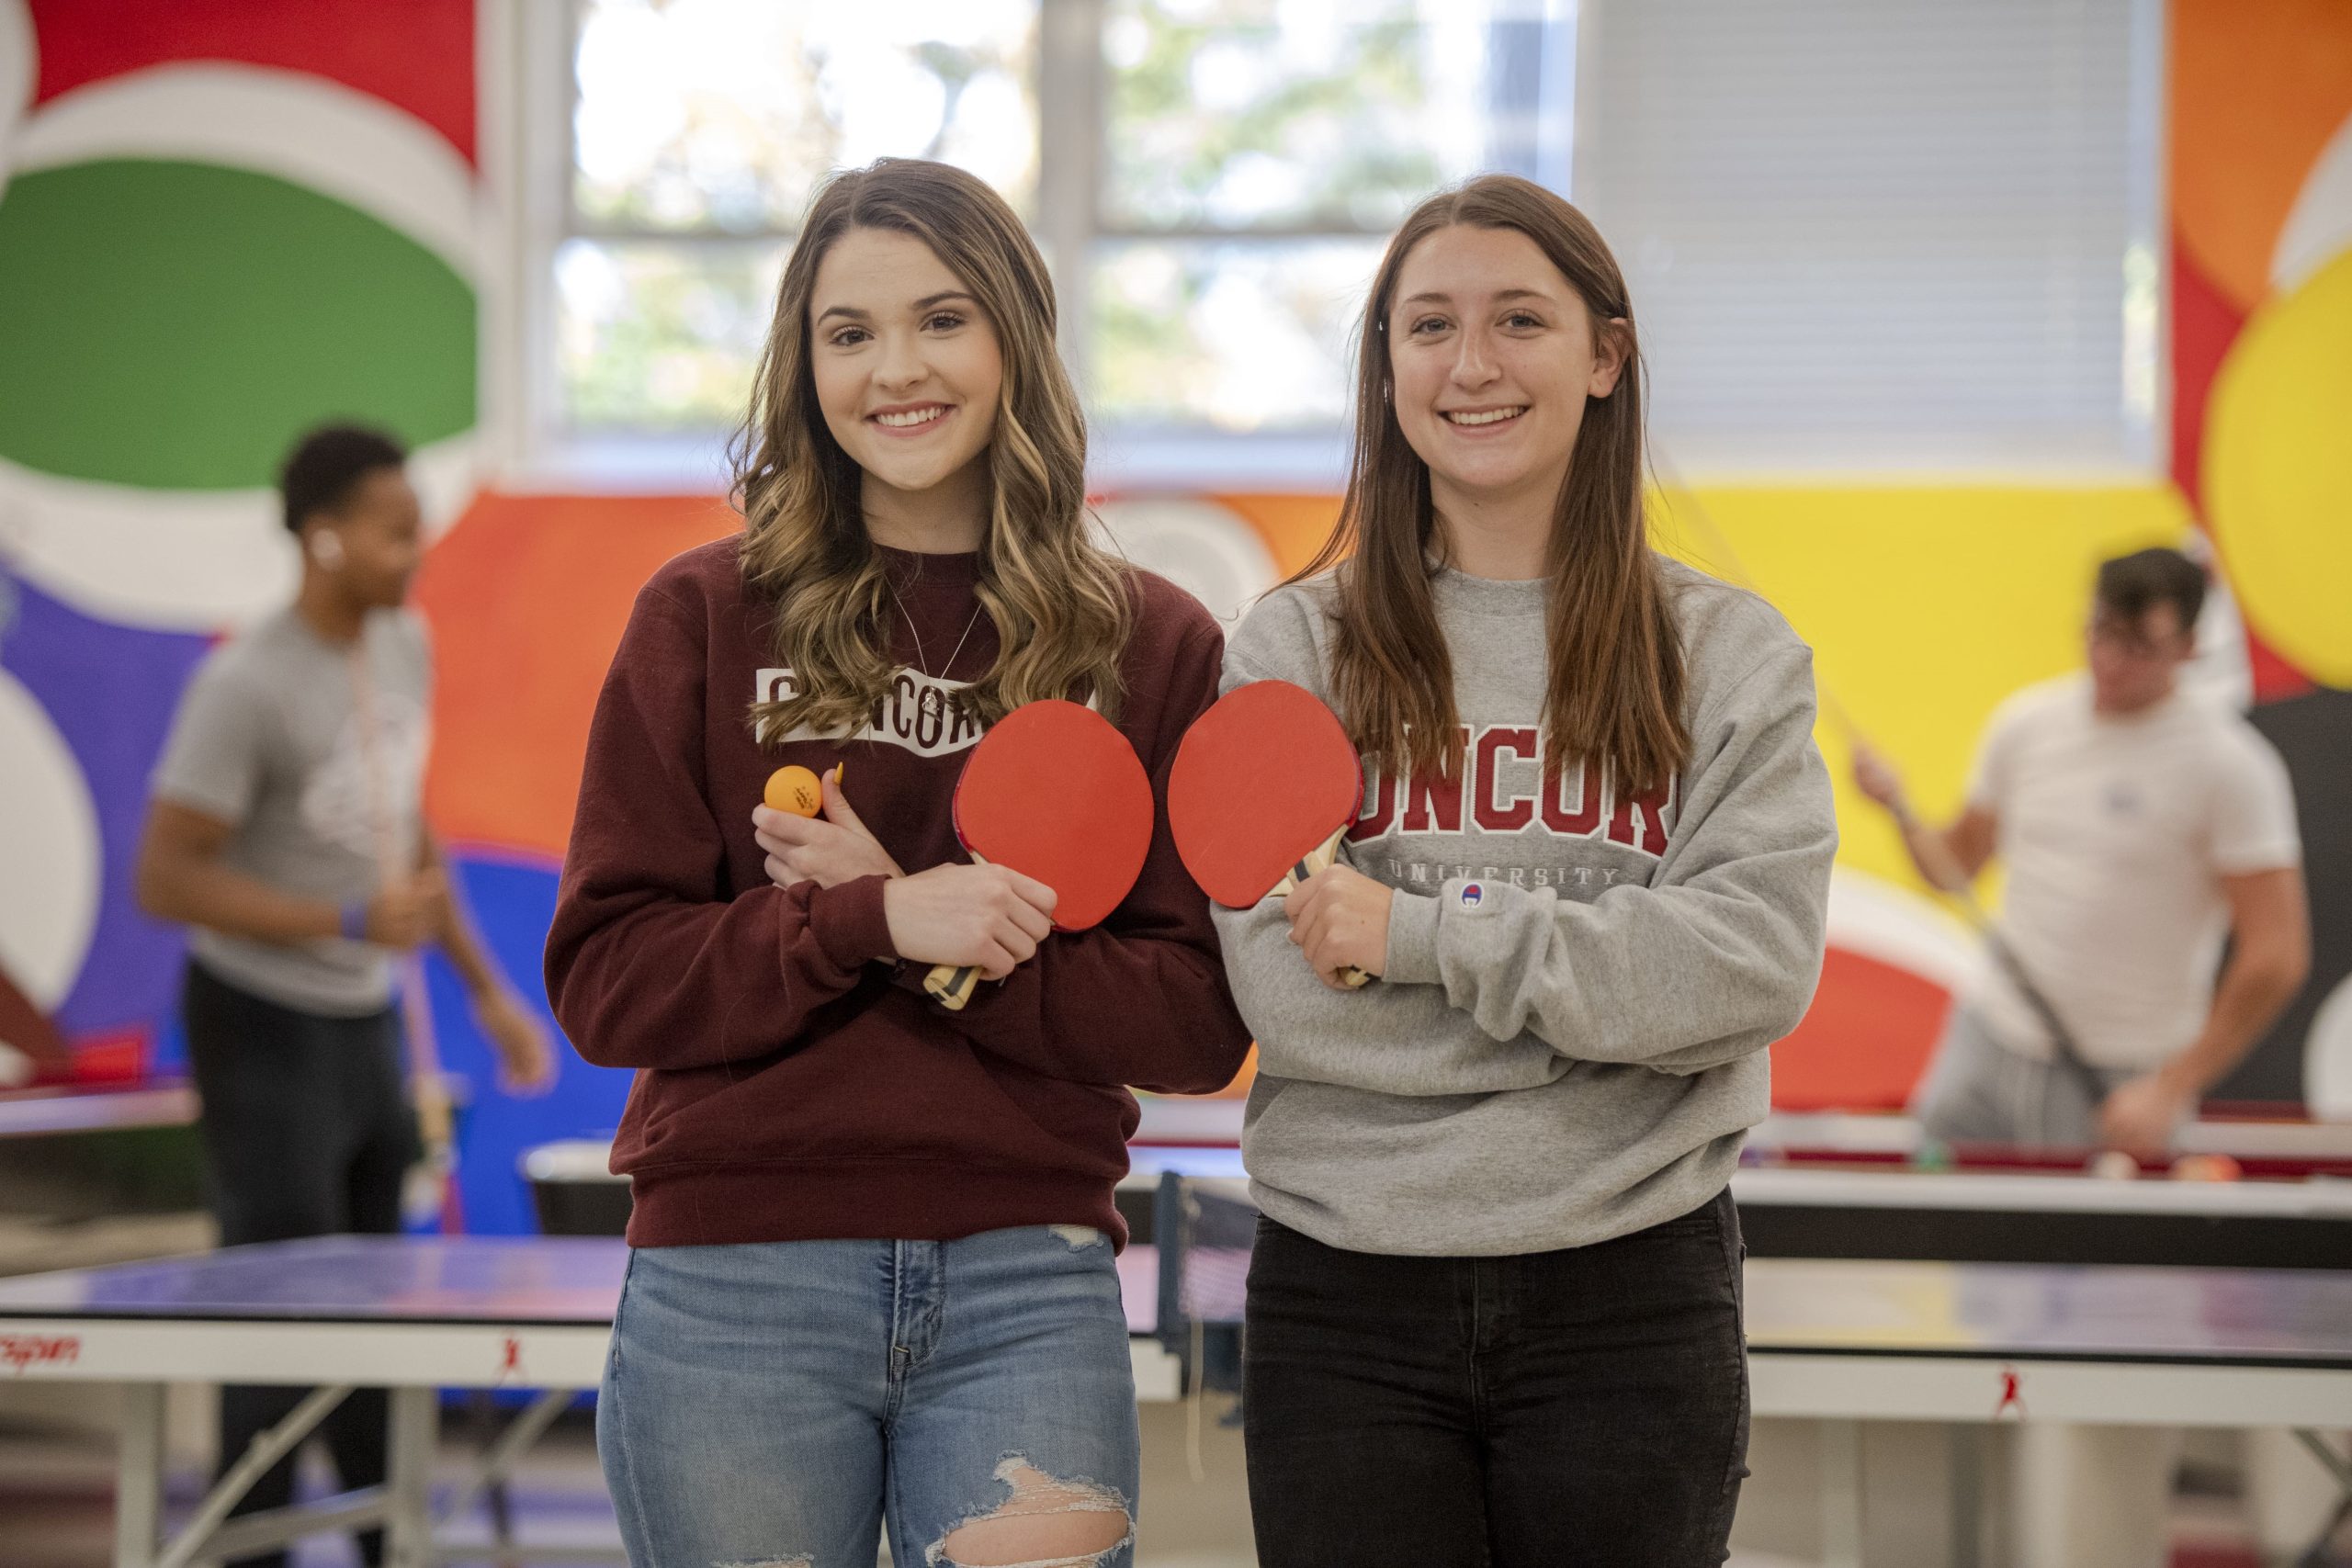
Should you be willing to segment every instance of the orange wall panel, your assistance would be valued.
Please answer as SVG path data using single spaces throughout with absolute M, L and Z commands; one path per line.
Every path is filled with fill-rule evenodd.
M 1287 577 L 1305 566 L 1328 536 L 1339 516 L 1340 496 L 1333 495 L 1219 493 L 1210 497 L 1250 523 L 1262 536 L 1282 576 Z
M 2250 310 L 2268 293 L 2272 250 L 2315 159 L 2352 112 L 2352 6 L 2337 0 L 2175 0 L 2170 13 L 2171 209 L 2183 246 L 2240 313 Z
M 416 587 L 416 603 L 433 626 L 439 675 L 426 809 L 438 832 L 458 842 L 560 858 L 568 838 L 594 704 L 639 587 L 663 561 L 690 547 L 737 530 L 738 517 L 718 496 L 515 496 L 485 491 L 433 549 Z

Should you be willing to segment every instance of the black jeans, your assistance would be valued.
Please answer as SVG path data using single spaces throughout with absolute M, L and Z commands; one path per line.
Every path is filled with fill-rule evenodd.
M 182 1000 L 191 1069 L 203 1108 L 200 1125 L 215 1216 L 224 1246 L 340 1234 L 395 1234 L 401 1229 L 401 1187 L 419 1144 L 406 1097 L 398 1013 L 390 1009 L 358 1018 L 325 1017 L 295 1010 L 249 993 L 191 963 Z M 356 1390 L 326 1419 L 322 1431 L 345 1487 L 379 1484 L 387 1475 L 387 1403 L 383 1390 Z M 223 1470 L 242 1455 L 254 1437 L 289 1414 L 308 1391 L 283 1386 L 229 1386 L 221 1391 L 220 1438 Z M 295 1461 L 291 1454 L 264 1474 L 234 1510 L 243 1515 L 291 1501 Z M 381 1562 L 380 1531 L 358 1538 L 367 1562 Z M 282 1551 L 238 1560 L 279 1568 L 288 1561 Z
M 1507 1257 L 1421 1258 L 1344 1252 L 1261 1217 L 1249 1281 L 1243 1380 L 1249 1478 L 1259 1557 L 1266 1568 L 1691 1568 L 1723 1562 L 1744 1465 L 1748 1423 L 1737 1218 L 1727 1190 L 1685 1216 L 1592 1247 Z

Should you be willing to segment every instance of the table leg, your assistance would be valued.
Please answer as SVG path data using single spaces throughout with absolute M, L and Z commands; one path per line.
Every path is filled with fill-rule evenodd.
M 1986 1447 L 1990 1429 L 1974 1424 L 1956 1423 L 1947 1427 L 1950 1457 L 1949 1497 L 1951 1509 L 1950 1568 L 1981 1568 Z
M 2340 1491 L 2340 1498 L 2324 1527 L 2297 1561 L 2297 1568 L 2324 1568 L 2332 1558 L 2332 1543 L 2348 1517 L 2352 1517 L 2352 1462 L 2348 1462 L 2317 1432 L 2298 1428 L 2295 1437 L 2329 1474 Z
M 118 1568 L 153 1568 L 160 1545 L 166 1425 L 166 1386 L 162 1384 L 136 1384 L 126 1387 L 123 1423 L 119 1444 L 114 1561 Z
M 512 1517 L 504 1495 L 505 1483 L 514 1466 L 577 1397 L 574 1390 L 548 1390 L 537 1394 L 533 1401 L 484 1451 L 472 1474 L 445 1504 L 438 1517 L 449 1524 L 462 1519 L 485 1495 L 490 1499 L 495 1543 L 502 1547 L 512 1545 Z
M 433 1568 L 435 1557 L 429 1502 L 429 1489 L 437 1438 L 438 1407 L 437 1391 L 430 1387 L 400 1387 L 390 1390 L 390 1416 L 386 1557 L 388 1568 Z
M 1822 1562 L 1825 1568 L 1860 1568 L 1862 1562 L 1862 1463 L 1860 1423 L 1852 1420 L 1825 1420 L 1820 1423 Z
M 237 1504 L 266 1472 L 298 1447 L 350 1393 L 349 1385 L 325 1385 L 310 1391 L 284 1419 L 254 1438 L 247 1449 L 215 1483 L 189 1520 L 156 1561 L 158 1568 L 186 1568 L 211 1543 Z

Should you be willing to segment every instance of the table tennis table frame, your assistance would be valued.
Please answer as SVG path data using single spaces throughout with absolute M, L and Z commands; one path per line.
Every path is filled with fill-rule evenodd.
M 423 1568 L 485 1548 L 443 1542 L 439 1529 L 469 1511 L 579 1392 L 599 1382 L 610 1330 L 605 1324 L 248 1322 L 75 1317 L 11 1319 L 0 1326 L 0 1354 L 24 1376 L 128 1384 L 128 1412 L 121 1439 L 115 1561 L 119 1568 L 172 1568 L 284 1542 L 323 1529 L 384 1525 L 391 1568 Z M 2040 1359 L 1973 1353 L 1859 1352 L 1770 1344 L 1750 1346 L 1753 1414 L 1826 1422 L 1821 1506 L 1828 1564 L 1860 1563 L 1860 1427 L 1873 1420 L 1939 1421 L 1965 1428 L 2011 1419 L 2122 1425 L 2338 1429 L 2352 1426 L 2352 1371 L 2132 1359 Z M 386 1485 L 267 1514 L 220 1520 L 243 1488 L 232 1474 L 171 1542 L 162 1540 L 165 1388 L 200 1368 L 203 1381 L 318 1386 L 322 1392 L 261 1442 L 277 1446 L 245 1468 L 255 1472 L 310 1433 L 362 1366 L 368 1384 L 390 1388 L 390 1472 Z M 458 1495 L 435 1509 L 430 1493 L 444 1387 L 541 1391 L 483 1455 Z M 550 1562 L 614 1560 L 609 1550 L 513 1542 L 487 1549 L 502 1557 Z M 1176 1389 L 1156 1345 L 1137 1343 L 1140 1398 L 1175 1398 Z M 2306 1440 L 2352 1498 L 2352 1474 L 2313 1438 Z
M 1751 1411 L 1758 1416 L 1818 1420 L 1822 1424 L 1820 1503 L 1824 1568 L 1859 1568 L 1862 1562 L 1862 1426 L 1875 1420 L 1941 1423 L 1953 1439 L 1951 1568 L 1974 1568 L 1979 1562 L 1984 1459 L 1982 1431 L 2003 1422 L 2224 1428 L 2288 1427 L 2332 1478 L 2340 1495 L 2337 1510 L 2315 1546 L 2326 1541 L 2352 1510 L 2352 1470 L 2320 1434 L 2352 1423 L 2352 1369 L 2290 1367 L 2132 1358 L 2058 1359 L 1939 1352 L 1845 1353 L 1750 1344 Z
M 324 1529 L 384 1527 L 391 1568 L 427 1568 L 456 1554 L 481 1555 L 481 1545 L 445 1546 L 436 1530 L 469 1512 L 581 1391 L 597 1386 L 610 1331 L 605 1324 L 321 1322 L 74 1316 L 0 1321 L 0 1362 L 22 1376 L 123 1384 L 127 1402 L 119 1451 L 115 1561 L 119 1568 L 175 1568 L 281 1545 Z M 316 1393 L 255 1445 L 208 1494 L 188 1523 L 169 1542 L 163 1540 L 165 1407 L 168 1386 L 192 1381 L 190 1369 L 201 1369 L 201 1382 L 315 1387 Z M 389 1465 L 385 1484 L 231 1520 L 226 1514 L 267 1466 L 308 1438 L 350 1390 L 356 1368 L 366 1368 L 365 1384 L 390 1390 Z M 439 1390 L 447 1387 L 538 1391 L 478 1461 L 458 1495 L 435 1510 L 430 1495 L 440 1423 Z M 618 1561 L 613 1550 L 516 1543 L 489 1548 L 493 1555 L 542 1561 Z

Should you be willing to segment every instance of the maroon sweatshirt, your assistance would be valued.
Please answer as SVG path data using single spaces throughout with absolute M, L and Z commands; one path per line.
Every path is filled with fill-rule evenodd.
M 634 1180 L 633 1245 L 658 1246 L 831 1238 L 947 1239 L 1009 1225 L 1079 1223 L 1125 1238 L 1112 1199 L 1138 1112 L 1126 1086 L 1199 1093 L 1226 1084 L 1242 1063 L 1249 1036 L 1228 996 L 1204 898 L 1183 872 L 1161 818 L 1136 887 L 1102 927 L 1051 936 L 1001 984 L 983 984 L 960 1014 L 939 1009 L 921 989 L 928 966 L 897 960 L 877 875 L 828 888 L 773 886 L 750 817 L 774 768 L 795 761 L 820 773 L 845 761 L 844 792 L 862 819 L 907 874 L 966 858 L 953 833 L 951 794 L 976 732 L 954 714 L 935 676 L 966 683 L 988 671 L 998 649 L 992 621 L 974 614 L 976 557 L 886 553 L 905 615 L 894 613 L 899 677 L 862 733 L 846 739 L 797 735 L 763 748 L 747 727 L 751 702 L 789 690 L 790 672 L 774 668 L 769 609 L 745 594 L 734 537 L 676 557 L 642 589 L 598 700 L 545 964 L 556 1017 L 587 1061 L 638 1069 L 612 1161 Z M 1137 571 L 1120 725 L 1162 796 L 1180 737 L 1216 694 L 1222 635 L 1199 604 L 1162 579 Z

